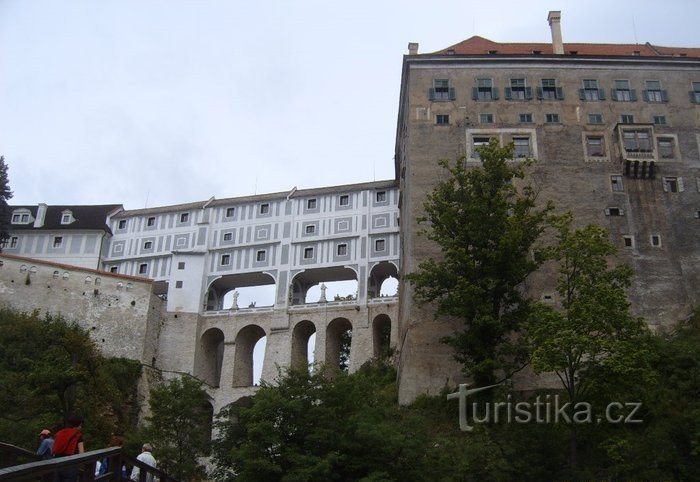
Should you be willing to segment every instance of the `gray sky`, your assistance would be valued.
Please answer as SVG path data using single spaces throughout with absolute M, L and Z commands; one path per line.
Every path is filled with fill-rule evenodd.
M 494 2 L 452 1 L 278 1 L 256 2 L 201 0 L 0 0 L 0 151 L 8 162 L 15 204 L 84 204 L 123 203 L 128 209 L 260 193 L 393 178 L 394 141 L 402 57 L 410 41 L 420 42 L 420 53 L 439 50 L 476 34 L 498 41 L 551 41 L 546 13 L 561 9 L 564 42 L 649 43 L 700 47 L 697 23 L 700 6 L 695 0 L 679 1 Z

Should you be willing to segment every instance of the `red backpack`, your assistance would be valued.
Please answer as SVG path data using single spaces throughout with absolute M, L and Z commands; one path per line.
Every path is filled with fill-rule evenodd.
M 82 435 L 82 432 L 76 428 L 64 428 L 56 433 L 52 450 L 54 456 L 63 456 L 74 455 L 77 451 L 78 444 Z

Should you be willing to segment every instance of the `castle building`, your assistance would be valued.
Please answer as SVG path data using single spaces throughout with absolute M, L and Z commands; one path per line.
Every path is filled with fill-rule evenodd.
M 700 49 L 660 47 L 649 44 L 563 44 L 559 11 L 549 13 L 552 44 L 498 43 L 476 36 L 434 53 L 418 54 L 418 44 L 409 44 L 409 55 L 404 55 L 397 130 L 395 167 L 401 193 L 401 274 L 414 271 L 423 259 L 438 255 L 438 248 L 416 234 L 426 195 L 444 174 L 436 161 L 463 158 L 470 165 L 479 166 L 478 147 L 495 138 L 501 143 L 514 143 L 515 157 L 538 159 L 530 179 L 540 191 L 539 200 L 553 200 L 559 212 L 572 211 L 577 225 L 595 223 L 608 229 L 623 261 L 634 267 L 635 277 L 630 293 L 633 309 L 653 327 L 668 325 L 687 316 L 699 300 L 697 291 L 700 269 Z M 399 374 L 401 400 L 406 402 L 425 392 L 436 394 L 446 385 L 462 382 L 459 367 L 452 359 L 451 349 L 439 341 L 460 325 L 435 319 L 430 307 L 414 303 L 410 286 L 402 283 L 400 293 L 399 335 L 401 352 Z M 527 286 L 532 295 L 556 303 L 555 274 L 546 272 L 532 278 Z

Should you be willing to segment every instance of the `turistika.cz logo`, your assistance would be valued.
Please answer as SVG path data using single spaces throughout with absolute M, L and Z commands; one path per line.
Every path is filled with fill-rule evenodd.
M 471 407 L 471 422 L 475 424 L 500 422 L 525 424 L 530 423 L 552 423 L 581 424 L 600 423 L 605 422 L 613 424 L 631 424 L 642 423 L 637 414 L 642 404 L 641 402 L 611 402 L 605 408 L 604 413 L 595 414 L 592 404 L 585 402 L 578 402 L 574 404 L 567 402 L 561 403 L 558 394 L 541 396 L 536 396 L 534 401 L 526 401 L 512 402 L 510 393 L 505 401 L 480 403 L 472 402 Z M 468 389 L 469 384 L 460 384 L 458 391 L 447 395 L 447 400 L 459 399 L 459 426 L 462 431 L 472 431 L 474 426 L 469 424 L 467 396 L 499 386 L 501 383 L 472 389 Z

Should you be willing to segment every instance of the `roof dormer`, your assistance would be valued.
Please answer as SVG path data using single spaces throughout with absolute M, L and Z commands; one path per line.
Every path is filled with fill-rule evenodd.
M 61 222 L 60 220 L 61 225 L 68 225 L 74 222 L 76 220 L 75 219 L 71 210 L 65 209 L 67 210 L 62 211 L 61 216 Z
M 29 209 L 25 208 L 19 208 L 12 211 L 11 224 L 15 225 L 22 224 L 28 224 L 33 223 L 34 219 Z

